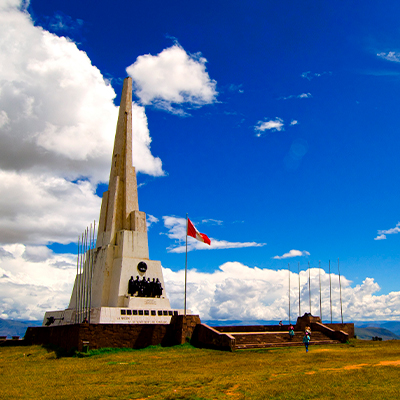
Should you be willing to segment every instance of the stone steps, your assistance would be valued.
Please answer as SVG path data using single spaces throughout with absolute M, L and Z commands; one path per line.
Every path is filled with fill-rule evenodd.
M 303 344 L 302 340 L 305 333 L 296 330 L 294 338 L 290 339 L 288 332 L 229 332 L 229 334 L 235 338 L 235 349 L 256 348 L 274 347 L 297 346 L 302 346 Z M 310 345 L 327 344 L 336 344 L 341 342 L 333 340 L 328 337 L 324 334 L 320 332 L 312 332 Z
M 245 349 L 259 348 L 278 347 L 288 347 L 301 346 L 305 345 L 301 342 L 283 343 L 278 343 L 274 342 L 276 343 L 252 343 L 240 344 L 236 344 L 235 348 L 236 350 Z M 319 341 L 310 341 L 310 346 L 319 345 L 341 344 L 340 343 L 339 341 L 329 340 L 323 340 Z

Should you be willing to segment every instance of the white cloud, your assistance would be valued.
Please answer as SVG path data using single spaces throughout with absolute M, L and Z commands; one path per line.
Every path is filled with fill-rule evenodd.
M 382 234 L 380 235 L 379 235 L 375 238 L 373 239 L 376 240 L 384 240 L 386 239 L 386 235 Z
M 35 319 L 42 320 L 46 311 L 50 310 L 65 309 L 69 302 L 76 273 L 76 256 L 71 254 L 54 254 L 46 247 L 29 247 L 22 245 L 9 245 L 3 247 L 0 253 L 0 318 L 27 319 L 25 320 Z M 1 256 L 6 251 L 10 256 Z
M 46 244 L 51 242 L 68 243 L 76 240 L 88 223 L 98 218 L 101 203 L 101 199 L 95 195 L 93 186 L 87 181 L 70 182 L 66 179 L 48 174 L 37 175 L 27 172 L 0 171 L 0 222 L 0 243 Z
M 373 240 L 382 240 L 386 239 L 386 235 L 395 234 L 399 233 L 400 231 L 400 222 L 398 222 L 394 228 L 391 228 L 387 230 L 378 230 L 378 236 Z
M 297 98 L 310 98 L 312 97 L 311 93 L 303 93 L 299 95 L 298 94 Z
M 186 113 L 182 108 L 174 108 L 173 105 L 182 105 L 186 103 L 192 106 L 201 106 L 207 104 L 215 103 L 217 94 L 215 81 L 210 79 L 205 66 L 207 60 L 199 54 L 190 55 L 177 43 L 171 47 L 163 50 L 162 52 L 155 56 L 148 54 L 137 57 L 137 61 L 126 69 L 127 73 L 133 78 L 135 85 L 135 93 L 138 97 L 143 105 L 153 105 L 158 108 L 166 110 L 170 112 L 182 115 Z
M 155 157 L 151 154 L 150 147 L 151 139 L 144 107 L 138 105 L 133 102 L 132 111 L 132 118 L 135 123 L 132 128 L 132 155 L 136 170 L 140 172 L 154 176 L 161 176 L 165 174 L 162 168 L 162 162 L 159 157 Z
M 0 188 L 2 195 L 0 199 L 0 242 L 11 243 L 44 244 L 54 240 L 63 243 L 74 241 L 88 222 L 98 218 L 100 199 L 94 194 L 97 183 L 108 180 L 118 109 L 114 104 L 115 92 L 83 51 L 67 38 L 54 35 L 40 27 L 35 27 L 28 13 L 20 10 L 21 1 L 4 1 L 0 3 L 0 98 Z M 151 140 L 143 107 L 133 104 L 134 123 L 133 132 L 133 158 L 136 171 L 156 176 L 163 175 L 161 159 L 152 156 L 150 149 Z
M 281 256 L 276 256 L 272 258 L 277 259 L 283 259 L 296 257 L 303 256 L 308 256 L 311 254 L 307 251 L 301 251 L 292 249 L 287 253 L 286 253 Z
M 148 230 L 151 226 L 152 225 L 159 222 L 159 219 L 152 215 L 148 214 L 146 216 L 146 222 L 147 228 Z
M 246 266 L 238 262 L 229 262 L 220 266 L 218 270 L 211 273 L 202 273 L 195 270 L 188 270 L 188 286 L 187 303 L 189 308 L 203 319 L 276 320 L 288 319 L 288 273 L 287 269 L 277 271 Z M 387 320 L 398 319 L 400 315 L 400 292 L 394 292 L 379 296 L 374 294 L 380 290 L 379 285 L 371 278 L 366 278 L 361 285 L 351 287 L 351 282 L 341 274 L 343 317 L 345 321 L 373 319 Z M 320 315 L 319 294 L 319 274 L 321 271 L 321 282 L 322 312 L 323 320 L 330 320 L 330 281 L 329 274 L 317 268 L 310 268 L 311 310 L 313 315 Z M 166 288 L 172 306 L 176 308 L 183 308 L 184 284 L 184 270 L 174 272 L 169 269 L 163 269 Z M 332 289 L 332 320 L 341 320 L 340 293 L 338 275 L 331 273 Z M 291 318 L 294 322 L 298 316 L 299 302 L 299 274 L 290 272 L 291 282 Z M 308 271 L 300 271 L 300 279 L 301 315 L 309 311 Z
M 262 121 L 258 121 L 258 122 L 254 129 L 259 132 L 255 135 L 259 137 L 264 131 L 269 130 L 276 131 L 280 131 L 284 130 L 284 123 L 282 119 L 278 118 L 274 119 L 276 120 Z
M 292 126 L 299 124 L 298 123 L 298 121 L 296 120 L 292 120 L 290 124 Z
M 400 62 L 400 53 L 397 53 L 392 51 L 387 53 L 382 52 L 377 54 L 377 56 L 384 59 L 388 61 L 396 62 Z
M 300 99 L 304 99 L 313 97 L 311 93 L 303 93 L 299 95 L 290 95 L 286 97 L 281 97 L 278 99 L 286 100 L 295 98 Z
M 194 269 L 188 269 L 188 308 L 200 315 L 201 319 L 277 320 L 288 319 L 288 269 L 275 270 L 250 267 L 238 262 L 227 262 L 212 272 L 199 272 Z M 65 309 L 69 303 L 76 272 L 76 255 L 68 254 L 54 254 L 43 246 L 33 247 L 18 245 L 0 246 L 0 318 L 31 319 L 43 320 L 45 311 Z M 400 319 L 400 291 L 378 296 L 379 286 L 372 278 L 366 278 L 361 285 L 351 287 L 351 281 L 341 274 L 343 314 L 345 321 L 373 319 L 378 320 Z M 311 311 L 313 315 L 319 315 L 319 273 L 321 273 L 322 314 L 324 320 L 330 320 L 330 283 L 329 274 L 317 268 L 310 268 L 311 296 Z M 184 270 L 174 271 L 167 268 L 163 268 L 166 293 L 173 308 L 182 309 L 184 294 Z M 299 275 L 290 271 L 291 289 L 291 315 L 292 321 L 298 317 Z M 340 320 L 340 294 L 338 276 L 332 272 L 332 315 L 334 320 Z M 308 270 L 300 272 L 300 281 L 301 313 L 309 312 Z
M 168 252 L 175 253 L 184 253 L 186 250 L 186 219 L 172 216 L 164 216 L 163 218 L 165 227 L 169 230 L 166 234 L 170 239 L 174 239 L 175 243 L 167 248 Z M 204 250 L 225 249 L 234 248 L 257 247 L 265 246 L 265 243 L 249 242 L 230 242 L 223 240 L 218 240 L 210 237 L 211 245 L 203 243 L 191 237 L 188 237 L 188 241 L 187 248 L 188 252 L 194 250 Z M 219 225 L 223 221 L 217 221 Z M 214 224 L 215 220 L 212 220 Z

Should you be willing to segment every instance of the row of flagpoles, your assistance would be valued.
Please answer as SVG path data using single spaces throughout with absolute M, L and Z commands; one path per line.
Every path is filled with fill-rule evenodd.
M 322 322 L 322 301 L 321 278 L 321 265 L 320 267 L 321 262 L 319 260 L 319 293 L 320 317 Z M 342 300 L 341 279 L 339 259 L 338 257 L 338 275 L 339 279 L 340 299 L 341 321 L 343 325 L 343 313 Z M 329 272 L 330 294 L 330 318 L 332 324 L 332 289 L 331 268 L 331 264 L 329 259 Z M 308 280 L 309 302 L 309 306 L 310 314 L 312 314 L 311 307 L 311 283 L 310 264 L 308 261 Z M 289 325 L 291 321 L 291 310 L 290 287 L 290 263 L 288 263 L 289 281 L 289 290 L 288 294 L 289 300 L 289 314 L 288 312 L 289 320 Z M 301 295 L 300 297 L 301 292 L 300 271 L 300 263 L 298 263 L 299 295 L 299 317 L 301 314 Z
M 186 248 L 185 271 L 185 283 L 184 306 L 184 315 L 186 315 L 187 307 L 187 252 L 188 235 L 206 244 L 211 245 L 211 240 L 204 234 L 199 232 L 195 227 L 188 217 L 188 214 L 186 214 Z M 341 285 L 341 279 L 339 261 L 338 257 L 338 271 L 340 294 L 341 321 L 343 325 L 343 321 L 342 294 Z M 330 292 L 330 310 L 331 324 L 332 322 L 332 289 L 331 270 L 330 259 L 329 262 L 329 270 Z M 319 262 L 319 284 L 320 296 L 319 300 L 320 308 L 320 317 L 322 322 L 322 303 L 321 280 L 321 268 L 320 266 L 321 262 Z M 309 303 L 310 315 L 311 313 L 311 284 L 310 267 L 310 263 L 308 263 L 308 277 L 309 299 Z M 300 270 L 300 263 L 298 263 L 299 291 L 299 317 L 301 314 L 301 293 Z M 290 263 L 288 263 L 289 279 L 289 325 L 291 321 L 291 313 L 290 286 Z

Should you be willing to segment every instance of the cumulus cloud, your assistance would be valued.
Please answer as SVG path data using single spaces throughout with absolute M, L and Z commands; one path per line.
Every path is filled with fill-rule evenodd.
M 254 129 L 257 133 L 256 136 L 260 137 L 262 133 L 268 130 L 275 131 L 280 131 L 284 130 L 284 123 L 282 119 L 280 118 L 276 118 L 275 120 L 263 121 L 258 121 L 258 122 Z
M 200 315 L 201 319 L 277 320 L 288 319 L 288 269 L 276 270 L 247 266 L 238 262 L 226 262 L 212 272 L 200 272 L 194 269 L 188 269 L 188 287 L 187 300 L 188 308 Z M 42 246 L 7 245 L 0 248 L 0 318 L 7 318 L 33 320 L 42 320 L 46 310 L 63 310 L 68 306 L 76 273 L 76 256 L 69 254 L 55 254 Z M 372 319 L 391 320 L 399 317 L 400 301 L 400 292 L 392 292 L 387 295 L 377 295 L 380 286 L 371 278 L 366 278 L 361 284 L 351 288 L 351 281 L 341 274 L 343 316 L 346 321 Z M 301 313 L 310 312 L 309 305 L 308 277 L 310 272 L 311 304 L 312 315 L 319 315 L 319 274 L 321 278 L 322 315 L 324 320 L 330 320 L 330 276 L 322 269 L 312 268 L 308 271 L 300 271 L 300 288 L 298 273 L 290 272 L 291 289 L 290 293 L 292 321 L 297 317 L 299 305 L 299 288 Z M 184 300 L 184 270 L 173 271 L 168 268 L 163 268 L 166 294 L 173 308 L 182 309 Z M 332 316 L 334 320 L 340 320 L 340 292 L 338 274 L 331 273 L 332 299 Z
M 20 245 L 7 245 L 2 247 L 0 253 L 0 318 L 6 318 L 32 320 L 42 320 L 46 311 L 50 310 L 65 309 L 69 302 L 76 273 L 76 256 L 69 254 L 55 254 L 46 247 L 42 246 L 25 246 Z M 12 255 L 4 258 L 3 251 Z
M 384 59 L 388 61 L 396 62 L 400 62 L 400 53 L 397 53 L 393 51 L 391 51 L 387 53 L 383 52 L 377 54 L 377 56 Z
M 268 320 L 277 320 L 288 319 L 288 304 L 289 300 L 288 285 L 288 269 L 277 270 L 263 269 L 247 266 L 238 262 L 229 262 L 220 266 L 216 271 L 209 273 L 202 273 L 195 270 L 188 270 L 188 285 L 187 302 L 188 306 L 193 312 L 198 313 L 203 320 L 211 319 Z M 341 275 L 343 317 L 345 321 L 375 319 L 387 320 L 399 318 L 400 292 L 393 292 L 386 295 L 375 295 L 380 289 L 378 284 L 371 278 L 366 278 L 361 285 L 351 287 L 351 282 Z M 300 272 L 300 306 L 301 314 L 311 311 L 313 315 L 320 315 L 319 292 L 319 273 L 321 277 L 322 317 L 325 321 L 330 320 L 330 281 L 329 274 L 322 269 L 310 268 L 311 310 L 309 308 L 308 270 Z M 182 308 L 184 292 L 184 270 L 174 272 L 169 269 L 163 269 L 165 284 L 172 306 L 176 308 Z M 341 320 L 340 291 L 338 275 L 331 273 L 332 301 L 332 320 Z M 291 304 L 291 320 L 297 319 L 299 307 L 299 274 L 290 272 L 291 288 L 290 294 Z
M 161 176 L 165 174 L 162 168 L 162 163 L 161 159 L 152 155 L 150 148 L 151 139 L 144 107 L 138 105 L 133 102 L 132 109 L 132 120 L 135 121 L 132 128 L 132 157 L 137 171 L 154 176 Z M 141 163 L 138 163 L 139 159 Z
M 89 221 L 98 220 L 101 199 L 95 195 L 93 186 L 87 181 L 70 182 L 65 179 L 48 174 L 38 175 L 31 173 L 21 173 L 0 170 L 0 190 L 2 194 L 0 198 L 0 243 L 46 244 L 51 242 L 68 243 L 75 241 Z
M 394 228 L 391 228 L 387 230 L 378 230 L 378 236 L 373 239 L 375 240 L 383 240 L 387 238 L 386 235 L 395 234 L 399 233 L 400 231 L 400 222 L 398 222 Z
M 191 106 L 201 106 L 214 103 L 217 95 L 216 86 L 216 81 L 211 79 L 206 71 L 206 65 L 207 60 L 199 54 L 189 54 L 176 42 L 172 47 L 165 49 L 160 53 L 154 56 L 150 54 L 139 56 L 136 61 L 126 69 L 129 76 L 131 76 L 135 84 L 135 93 L 143 105 L 152 105 L 158 108 L 180 115 L 184 115 L 187 113 L 181 108 L 185 104 Z M 176 105 L 182 106 L 177 108 Z
M 303 256 L 308 256 L 311 254 L 307 251 L 301 251 L 292 249 L 287 253 L 286 253 L 281 256 L 276 256 L 272 258 L 277 259 L 283 259 L 296 257 Z
M 172 216 L 164 216 L 163 218 L 165 227 L 168 229 L 167 236 L 176 242 L 168 248 L 168 252 L 175 253 L 184 253 L 186 250 L 186 219 Z M 229 241 L 215 239 L 210 237 L 211 245 L 203 243 L 191 237 L 188 237 L 187 251 L 198 250 L 228 249 L 231 248 L 260 247 L 265 246 L 265 243 L 249 242 L 227 242 Z M 220 225 L 222 221 L 215 221 Z M 214 220 L 211 221 L 215 224 Z
M 0 189 L 2 193 L 0 201 L 0 242 L 7 243 L 45 244 L 51 241 L 67 242 L 75 241 L 77 236 L 88 222 L 98 217 L 100 199 L 94 194 L 97 184 L 108 180 L 118 109 L 114 104 L 115 92 L 84 52 L 79 50 L 74 42 L 64 37 L 60 37 L 34 25 L 29 15 L 22 7 L 25 3 L 14 0 L 4 1 L 0 2 L 0 105 Z M 137 171 L 155 176 L 163 175 L 161 159 L 152 156 L 150 149 L 151 140 L 143 107 L 133 105 L 133 160 Z

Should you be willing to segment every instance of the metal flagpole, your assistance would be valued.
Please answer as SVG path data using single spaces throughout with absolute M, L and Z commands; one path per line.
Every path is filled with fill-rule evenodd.
M 301 294 L 300 277 L 300 272 L 299 261 L 298 264 L 298 270 L 299 286 L 299 316 L 301 316 Z
M 308 266 L 309 278 L 308 282 L 309 290 L 309 302 L 310 314 L 312 314 L 311 307 L 311 296 L 310 281 L 310 264 L 308 261 Z
M 342 299 L 341 282 L 341 278 L 339 264 L 339 257 L 338 259 L 338 265 L 339 279 L 340 293 L 340 297 L 341 313 L 341 319 L 343 325 L 343 320 L 342 303 Z
M 185 269 L 185 284 L 184 303 L 184 314 L 186 317 L 187 292 L 187 246 L 188 234 L 187 236 L 188 228 L 188 214 L 186 214 L 186 250 Z
M 289 291 L 288 295 L 289 299 L 289 326 L 291 322 L 290 313 L 290 263 L 288 263 L 289 280 Z
M 78 323 L 80 323 L 81 315 L 81 301 L 82 293 L 81 289 L 82 283 L 82 272 L 83 254 L 83 235 L 82 233 L 81 244 L 80 260 L 79 275 L 79 297 L 78 302 L 79 306 L 78 315 Z
M 89 323 L 90 325 L 91 310 L 92 292 L 92 288 L 93 268 L 94 260 L 95 240 L 95 235 L 96 225 L 94 220 L 93 231 L 93 241 L 91 258 L 90 275 L 90 283 L 89 302 Z
M 88 239 L 88 228 L 86 228 L 85 233 L 85 250 L 84 255 L 83 274 L 83 297 L 82 299 L 83 317 L 84 321 L 86 317 L 86 306 L 85 308 L 86 302 L 86 286 L 87 274 L 87 263 Z
M 320 299 L 320 313 L 321 323 L 322 321 L 322 303 L 321 286 L 321 263 L 319 260 L 319 283 Z
M 89 315 L 88 316 L 89 296 L 89 288 L 90 274 L 91 256 L 91 252 L 92 232 L 92 224 L 90 224 L 90 232 L 88 229 L 88 255 L 86 273 L 87 274 L 86 281 L 86 286 L 85 295 L 86 299 L 85 300 L 85 309 L 86 307 L 85 317 L 88 321 Z
M 332 323 L 332 295 L 331 278 L 330 263 L 330 259 L 329 262 L 329 272 L 330 288 L 330 309 L 331 321 L 331 325 Z
M 78 283 L 79 265 L 79 258 L 80 254 L 79 250 L 80 242 L 80 237 L 78 237 L 78 244 L 77 263 L 77 271 L 75 283 L 76 300 L 75 311 L 75 323 L 77 323 L 78 319 L 77 312 L 78 314 Z

